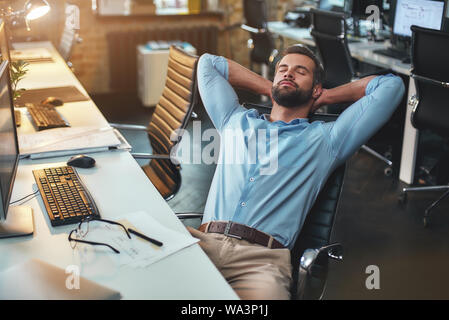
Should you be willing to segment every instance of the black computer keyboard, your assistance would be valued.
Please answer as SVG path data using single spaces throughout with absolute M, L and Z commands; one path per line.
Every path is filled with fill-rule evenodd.
M 388 48 L 384 49 L 380 49 L 374 50 L 374 53 L 380 54 L 386 56 L 403 61 L 405 61 L 409 59 L 409 55 L 405 52 L 397 50 L 395 50 L 391 48 Z
M 52 226 L 64 225 L 78 223 L 86 216 L 93 215 L 100 216 L 99 212 L 94 201 L 88 191 L 83 185 L 74 168 L 70 166 L 47 168 L 33 171 L 33 174 L 46 208 Z
M 70 126 L 61 116 L 56 110 L 54 106 L 47 105 L 25 104 L 38 130 L 42 130 L 46 129 L 62 127 L 68 127 Z

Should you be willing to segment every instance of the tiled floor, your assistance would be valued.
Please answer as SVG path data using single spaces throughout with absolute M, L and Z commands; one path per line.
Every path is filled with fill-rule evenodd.
M 400 205 L 396 199 L 403 185 L 395 178 L 383 176 L 384 164 L 366 153 L 360 151 L 350 159 L 339 210 L 336 220 L 332 241 L 342 243 L 344 250 L 344 260 L 340 262 L 330 261 L 327 289 L 323 299 L 449 299 L 449 230 L 449 198 L 434 211 L 428 228 L 423 228 L 422 215 L 426 206 L 434 200 L 440 193 L 431 192 L 418 194 L 410 194 L 406 205 Z M 181 190 L 169 204 L 175 212 L 198 212 L 203 210 L 214 169 L 213 165 L 200 164 L 183 165 Z M 151 115 L 151 110 L 143 108 L 136 97 L 132 95 L 96 96 L 92 97 L 109 121 L 118 122 L 146 124 Z M 145 151 L 148 147 L 146 134 L 138 135 L 131 134 L 128 138 L 131 143 L 137 147 L 137 151 Z M 376 284 L 372 278 L 378 274 L 379 289 L 368 289 L 369 284 Z M 204 129 L 210 126 L 206 116 L 202 124 Z

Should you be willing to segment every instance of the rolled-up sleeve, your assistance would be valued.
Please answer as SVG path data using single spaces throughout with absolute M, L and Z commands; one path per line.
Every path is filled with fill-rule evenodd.
M 198 86 L 201 97 L 206 110 L 214 125 L 219 130 L 221 130 L 233 113 L 246 110 L 239 104 L 238 96 L 228 81 L 228 62 L 224 57 L 216 56 L 209 54 L 203 54 L 200 58 L 198 64 L 198 70 L 197 74 Z
M 337 165 L 343 162 L 372 137 L 389 119 L 401 101 L 405 91 L 404 83 L 400 77 L 390 74 L 383 76 L 379 76 L 371 80 L 366 87 L 365 96 L 360 99 L 349 107 L 340 115 L 336 121 L 329 125 L 331 145 L 335 156 Z

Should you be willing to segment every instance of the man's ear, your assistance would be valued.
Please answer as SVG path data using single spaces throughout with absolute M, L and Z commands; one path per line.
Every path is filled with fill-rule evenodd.
M 312 94 L 312 98 L 316 100 L 317 99 L 320 97 L 323 91 L 322 85 L 323 84 L 319 83 L 314 86 Z

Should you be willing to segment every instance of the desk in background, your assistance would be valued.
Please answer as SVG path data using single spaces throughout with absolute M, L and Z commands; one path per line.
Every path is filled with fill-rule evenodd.
M 388 42 L 381 43 L 377 42 L 362 41 L 358 42 L 351 42 L 348 44 L 352 57 L 360 61 L 382 68 L 389 68 L 398 73 L 409 77 L 409 87 L 407 101 L 407 106 L 405 122 L 400 166 L 399 179 L 409 184 L 413 184 L 418 141 L 418 131 L 412 126 L 411 121 L 412 106 L 408 102 L 412 96 L 416 94 L 415 86 L 410 77 L 410 64 L 403 63 L 399 60 L 381 55 L 373 51 L 379 49 L 389 46 Z M 310 34 L 310 29 L 294 27 L 282 22 L 274 21 L 268 23 L 268 28 L 271 32 L 280 36 L 288 38 L 308 46 L 315 46 L 314 41 Z
M 94 256 L 84 257 L 72 249 L 68 240 L 68 234 L 76 225 L 52 227 L 39 194 L 24 204 L 32 207 L 34 212 L 34 235 L 30 237 L 4 239 L 0 240 L 0 271 L 32 259 L 36 258 L 65 269 L 71 265 L 79 266 L 82 276 L 120 292 L 124 299 L 237 299 L 238 297 L 219 272 L 197 244 L 184 249 L 145 268 L 118 267 L 112 260 Z M 138 211 L 145 211 L 163 225 L 176 231 L 188 234 L 185 228 L 138 165 L 129 152 L 120 150 L 91 154 L 97 161 L 95 169 L 76 169 L 92 195 L 103 217 L 109 219 Z M 30 47 L 45 47 L 52 51 L 54 63 L 31 63 L 26 78 L 20 83 L 20 87 L 37 88 L 73 85 L 87 95 L 85 90 L 50 43 L 36 43 L 16 44 L 15 48 Z M 35 160 L 20 159 L 11 201 L 18 199 L 36 190 L 32 170 L 48 167 L 65 165 L 68 157 Z M 89 125 L 101 127 L 108 125 L 106 120 L 93 102 L 93 100 L 68 103 L 58 109 L 70 122 L 73 126 L 84 126 Z M 23 117 L 23 123 L 18 133 L 31 133 L 34 129 L 27 117 Z

